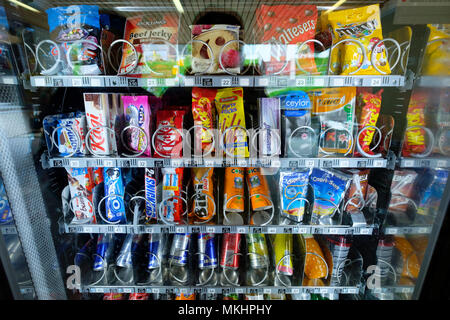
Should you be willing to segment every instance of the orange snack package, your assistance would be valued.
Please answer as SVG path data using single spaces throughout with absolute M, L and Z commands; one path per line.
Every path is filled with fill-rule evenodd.
M 408 157 L 414 154 L 419 154 L 424 153 L 426 149 L 425 138 L 425 130 L 417 126 L 426 126 L 425 117 L 425 108 L 428 101 L 428 93 L 421 91 L 417 91 L 412 94 L 409 105 L 407 115 L 407 122 L 406 137 L 403 148 L 402 153 L 404 157 Z
M 252 211 L 259 211 L 269 209 L 274 205 L 270 199 L 270 193 L 266 179 L 261 173 L 261 168 L 247 168 L 247 183 L 251 199 Z
M 225 167 L 224 184 L 225 193 L 224 196 L 224 200 L 225 210 L 229 212 L 244 212 L 244 168 Z
M 400 251 L 402 260 L 402 268 L 401 275 L 402 277 L 417 278 L 419 274 L 420 269 L 420 265 L 416 254 L 410 242 L 403 236 L 394 236 L 395 245 L 396 249 Z
M 321 248 L 317 242 L 312 235 L 308 234 L 304 236 L 306 250 L 305 265 L 304 272 L 306 276 L 309 280 L 315 279 L 326 278 L 328 274 L 327 273 L 327 265 L 325 261 L 324 255 Z

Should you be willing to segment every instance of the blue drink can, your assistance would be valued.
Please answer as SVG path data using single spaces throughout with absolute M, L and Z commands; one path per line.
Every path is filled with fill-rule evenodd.
M 106 219 L 111 222 L 115 222 L 120 221 L 120 223 L 126 223 L 125 207 L 124 200 L 124 186 L 122 177 L 122 173 L 120 168 L 104 168 L 104 181 L 105 195 L 107 198 L 105 199 Z M 109 196 L 114 194 L 119 196 Z
M 138 250 L 140 241 L 142 238 L 142 234 L 133 235 L 128 233 L 122 245 L 122 247 L 116 260 L 116 264 L 117 266 L 125 268 L 129 268 L 133 266 L 133 259 L 135 255 L 135 254 Z
M 108 261 L 112 254 L 114 247 L 114 240 L 113 238 L 114 234 L 108 233 L 104 234 L 98 234 L 96 253 L 94 257 L 94 262 L 93 271 L 101 271 L 107 268 Z
M 198 266 L 200 269 L 211 268 L 216 268 L 218 265 L 217 253 L 217 249 L 215 243 L 215 235 L 211 233 L 199 233 L 198 236 Z
M 148 242 L 149 246 L 148 248 L 149 250 L 149 254 L 148 269 L 155 269 L 159 268 L 162 263 L 163 255 L 165 249 L 166 243 L 166 239 L 167 239 L 163 234 L 159 233 L 157 234 L 149 234 L 149 238 Z
M 172 265 L 185 266 L 188 261 L 188 253 L 191 234 L 185 233 L 176 233 L 174 235 L 169 255 L 169 263 Z

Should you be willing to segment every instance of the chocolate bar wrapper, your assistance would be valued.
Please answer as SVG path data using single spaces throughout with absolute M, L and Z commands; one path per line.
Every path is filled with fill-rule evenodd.
M 155 168 L 145 168 L 145 189 L 146 207 L 146 211 L 145 216 L 146 222 L 150 223 L 152 220 L 156 220 L 157 218 L 157 173 Z
M 105 203 L 106 219 L 110 222 L 126 223 L 125 207 L 124 200 L 124 193 L 125 193 L 121 168 L 104 168 L 103 174 L 104 178 L 105 198 L 106 196 Z
M 280 106 L 280 100 L 277 98 L 258 98 L 259 112 L 259 126 L 260 130 L 259 139 L 260 153 L 264 156 L 271 156 L 280 155 L 281 151 L 281 145 L 280 147 L 281 139 Z
M 170 126 L 182 131 L 183 127 L 183 123 L 185 112 L 181 110 L 159 110 L 157 113 L 157 129 L 155 140 L 155 157 L 160 158 L 168 157 L 169 158 L 181 158 L 183 149 L 182 142 L 182 137 L 175 129 L 167 127 L 161 128 L 159 131 L 158 128 L 165 126 Z
M 112 142 L 115 142 L 116 147 L 121 146 L 120 136 L 123 128 L 124 128 L 125 124 L 124 110 L 121 98 L 121 94 L 115 93 L 109 93 L 109 118 L 110 122 L 109 123 L 109 127 L 114 130 L 115 136 L 111 131 L 110 136 Z
M 86 119 L 85 115 L 78 114 L 78 115 L 72 118 L 67 118 L 59 119 L 57 123 L 58 128 L 55 136 L 58 147 L 59 154 L 62 156 L 83 156 L 89 153 L 87 149 L 85 144 L 86 124 Z
M 162 188 L 162 201 L 164 201 L 163 207 L 163 211 L 160 215 L 164 216 L 165 220 L 178 223 L 181 219 L 182 210 L 183 206 L 183 202 L 179 197 L 183 196 L 182 195 L 183 168 L 162 168 L 163 181 Z M 172 200 L 167 200 L 174 196 L 178 196 L 175 198 L 170 199 Z
M 131 125 L 138 127 L 144 130 L 147 136 L 147 139 L 140 129 L 132 128 L 127 130 L 128 142 L 129 148 L 137 153 L 142 152 L 145 147 L 144 155 L 151 156 L 151 143 L 150 126 L 151 110 L 149 105 L 147 96 L 122 96 L 121 98 L 124 106 L 125 122 L 126 126 Z
M 78 113 L 72 112 L 71 113 L 65 114 L 59 114 L 46 116 L 43 120 L 43 126 L 44 132 L 47 148 L 50 153 L 55 149 L 57 149 L 57 143 L 55 140 L 55 144 L 52 143 L 52 136 L 53 132 L 58 125 L 58 122 L 60 119 L 71 118 L 75 117 Z M 55 135 L 54 134 L 56 140 L 56 134 Z
M 90 130 L 98 126 L 105 126 L 110 128 L 110 122 L 109 107 L 108 94 L 104 93 L 84 93 L 84 101 L 87 124 L 87 129 Z M 102 128 L 97 128 L 90 133 L 89 140 L 90 146 L 93 152 L 100 155 L 110 155 L 118 151 L 113 140 L 112 142 L 110 129 Z
M 92 168 L 66 168 L 68 175 L 69 187 L 72 205 L 73 211 L 75 216 L 74 219 L 78 223 L 96 223 L 95 210 L 93 206 L 93 199 L 92 192 L 94 184 Z

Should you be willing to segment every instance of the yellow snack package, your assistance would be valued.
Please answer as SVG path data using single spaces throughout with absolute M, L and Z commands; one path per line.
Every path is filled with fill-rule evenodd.
M 390 74 L 391 72 L 386 55 L 386 49 L 383 43 L 378 46 L 376 44 L 383 39 L 381 26 L 379 5 L 375 4 L 369 6 L 332 12 L 327 15 L 328 22 L 332 29 L 333 43 L 336 43 L 344 39 L 358 40 L 365 49 L 366 58 L 363 62 L 361 48 L 358 44 L 350 42 L 343 43 L 341 50 L 334 49 L 332 53 L 331 62 L 338 58 L 332 55 L 340 54 L 341 75 L 367 75 Z M 372 49 L 376 46 L 376 53 L 373 62 L 380 71 L 377 70 L 371 63 Z M 362 62 L 362 68 L 358 69 Z
M 340 57 L 341 53 L 340 55 L 341 46 L 340 45 L 338 46 L 332 50 L 330 58 L 329 66 L 329 70 L 327 70 L 328 74 L 335 75 L 339 75 L 341 72 Z M 332 35 L 333 33 L 332 29 L 329 23 L 328 14 L 325 10 L 320 15 L 320 29 L 322 32 L 327 31 L 329 31 Z M 333 42 L 335 42 L 334 40 L 333 38 Z
M 436 76 L 445 76 L 450 75 L 450 53 L 449 49 L 450 35 L 443 31 L 439 30 L 433 25 L 428 25 L 430 32 L 424 59 L 423 67 L 422 71 L 423 75 Z
M 245 119 L 243 99 L 243 88 L 238 87 L 236 88 L 232 88 L 218 89 L 215 101 L 216 108 L 219 115 L 219 122 L 218 126 L 222 141 L 223 144 L 226 150 L 226 154 L 241 157 L 249 157 L 247 135 L 243 128 L 246 128 Z

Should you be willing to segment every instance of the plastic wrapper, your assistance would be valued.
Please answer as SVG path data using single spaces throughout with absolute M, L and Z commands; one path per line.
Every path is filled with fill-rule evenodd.
M 420 265 L 416 254 L 410 242 L 406 238 L 405 236 L 399 236 L 394 236 L 395 248 L 400 252 L 401 256 L 400 258 L 401 264 L 400 262 L 396 267 L 398 275 L 400 273 L 402 277 L 406 277 L 415 279 L 418 277 L 420 270 Z
M 214 103 L 217 92 L 217 89 L 211 89 L 194 87 L 192 90 L 192 112 L 194 123 L 194 125 L 201 126 L 211 130 L 209 131 L 203 128 L 199 128 L 198 133 L 200 134 L 195 134 L 194 139 L 194 150 L 203 154 L 214 154 L 214 146 L 213 133 L 212 129 L 215 129 L 215 107 Z M 196 129 L 192 130 L 196 133 Z
M 59 153 L 62 156 L 83 156 L 89 153 L 87 149 L 85 144 L 86 124 L 86 118 L 84 114 L 78 113 L 75 117 L 58 119 L 57 124 L 58 128 L 55 135 Z
M 216 209 L 214 193 L 213 172 L 213 168 L 192 168 L 192 175 L 194 191 L 193 202 L 192 209 L 189 215 L 195 222 L 207 222 L 213 219 L 216 214 Z
M 318 134 L 312 129 L 311 118 L 311 103 L 310 99 L 306 93 L 302 91 L 292 91 L 280 97 L 282 138 L 284 136 L 284 155 L 290 157 L 314 157 L 317 153 L 317 148 Z
M 375 4 L 369 6 L 352 9 L 342 10 L 330 12 L 327 16 L 328 23 L 332 30 L 333 40 L 333 44 L 345 39 L 359 40 L 366 52 L 366 60 L 363 60 L 360 46 L 350 42 L 342 44 L 343 48 L 339 51 L 333 49 L 331 60 L 333 62 L 339 59 L 335 55 L 340 54 L 341 75 L 359 75 L 390 74 L 391 72 L 387 58 L 385 44 L 377 45 L 383 39 L 380 16 L 379 4 Z M 383 72 L 380 72 L 373 67 L 370 60 L 371 54 L 375 47 L 376 53 L 373 63 Z M 358 70 L 361 63 L 362 67 Z
M 326 236 L 323 240 L 322 248 L 326 262 L 327 262 L 330 281 L 329 286 L 339 286 L 341 283 L 342 274 L 345 266 L 345 260 L 347 259 L 350 249 L 351 243 L 347 237 L 343 236 Z
M 163 177 L 162 184 L 162 198 L 163 204 L 162 206 L 163 212 L 160 213 L 166 221 L 178 223 L 181 221 L 183 212 L 183 200 L 181 200 L 182 194 L 183 168 L 162 168 L 162 173 Z
M 361 211 L 365 204 L 365 200 L 367 196 L 368 182 L 368 178 L 370 171 L 369 169 L 364 170 L 360 170 L 354 169 L 347 172 L 352 175 L 352 179 L 345 198 L 345 204 L 344 208 L 346 212 L 355 213 Z
M 405 212 L 410 204 L 415 201 L 412 199 L 415 195 L 415 182 L 418 176 L 417 172 L 410 170 L 396 170 L 393 177 L 391 187 L 391 199 L 389 205 L 389 211 L 395 213 L 401 213 Z
M 183 139 L 182 134 L 183 124 L 185 112 L 184 110 L 159 110 L 156 115 L 157 119 L 155 143 L 154 147 L 155 157 L 160 158 L 181 158 L 183 149 L 182 143 Z
M 450 59 L 449 46 L 450 36 L 446 30 L 439 30 L 437 26 L 432 25 L 428 25 L 430 33 L 427 46 L 425 52 L 424 60 L 422 68 L 422 74 L 429 76 L 446 76 L 450 75 Z
M 356 87 L 342 87 L 340 88 L 326 88 L 309 92 L 310 97 L 313 102 L 313 111 L 312 109 L 313 120 L 320 122 L 319 156 L 345 156 L 352 153 L 354 145 L 353 136 L 355 117 L 355 105 Z
M 324 255 L 321 248 L 319 244 L 315 239 L 313 235 L 309 234 L 306 234 L 301 237 L 299 237 L 302 247 L 304 246 L 305 259 L 304 274 L 308 280 L 325 279 L 328 275 L 327 270 L 327 266 Z M 318 285 L 315 281 L 310 285 Z M 307 283 L 303 285 L 308 285 Z
M 145 210 L 145 219 L 147 223 L 155 222 L 157 219 L 157 174 L 156 169 L 152 168 L 145 168 L 145 174 L 144 178 L 145 190 L 146 205 Z
M 68 175 L 69 187 L 73 212 L 75 216 L 74 220 L 78 223 L 96 223 L 95 210 L 93 206 L 93 196 L 92 192 L 94 185 L 92 168 L 66 168 Z
M 448 171 L 441 169 L 436 169 L 431 171 L 432 178 L 430 183 L 428 187 L 424 191 L 419 202 L 417 210 L 417 214 L 424 216 L 429 216 L 434 217 L 438 212 L 448 178 Z
M 338 208 L 343 199 L 350 182 L 350 177 L 344 173 L 333 170 L 327 170 L 314 168 L 311 173 L 310 178 L 310 183 L 314 191 L 314 202 L 312 211 L 311 224 L 332 224 L 332 219 L 336 212 L 340 211 Z
M 219 117 L 219 123 L 218 125 L 221 136 L 226 132 L 223 141 L 225 149 L 228 151 L 228 154 L 241 157 L 248 157 L 249 155 L 247 137 L 247 133 L 242 128 L 246 129 L 243 96 L 243 88 L 238 87 L 236 88 L 232 88 L 218 89 L 215 103 Z M 234 128 L 233 126 L 240 126 L 241 128 L 238 127 Z
M 239 31 L 240 27 L 231 25 L 192 25 L 191 30 L 192 40 L 198 40 L 192 42 L 192 62 L 191 60 L 192 73 L 201 73 L 216 74 L 225 73 L 218 60 L 222 58 L 222 65 L 231 73 L 237 74 L 240 70 L 239 65 L 239 41 Z M 222 57 L 219 56 L 223 49 Z
M 273 205 L 270 199 L 270 193 L 268 185 L 265 176 L 261 174 L 261 168 L 246 168 L 247 174 L 247 184 L 251 200 L 252 211 L 257 211 L 270 209 Z
M 225 169 L 224 180 L 224 187 L 225 191 L 224 196 L 224 200 L 225 210 L 228 212 L 244 212 L 244 168 L 227 167 Z
M 307 203 L 309 175 L 311 171 L 309 168 L 304 170 L 295 170 L 297 171 L 286 170 L 280 171 L 280 182 L 281 214 L 282 220 L 285 219 L 288 224 L 292 222 L 299 223 L 304 221 L 305 210 L 305 206 Z
M 86 40 L 99 45 L 100 27 L 100 18 L 98 6 L 92 5 L 72 5 L 67 7 L 60 7 L 50 8 L 46 10 L 51 37 L 58 45 L 60 52 L 62 67 L 61 72 L 66 75 L 92 75 L 101 74 L 101 56 L 100 51 L 97 47 L 85 42 L 73 48 L 70 57 L 73 61 L 73 70 L 69 65 L 66 58 L 66 54 L 70 47 L 75 41 Z M 54 50 L 49 54 L 57 54 Z
M 143 153 L 144 155 L 151 156 L 151 136 L 150 132 L 151 114 L 151 110 L 149 105 L 147 96 L 122 96 L 121 98 L 124 106 L 125 124 L 127 126 L 135 126 L 127 130 L 128 138 L 128 148 L 137 153 Z M 140 130 L 134 127 L 140 127 L 146 134 L 146 135 Z
M 376 129 L 371 127 L 364 129 L 365 127 L 370 126 L 375 127 L 377 123 L 380 112 L 381 106 L 381 95 L 383 91 L 382 89 L 376 93 L 372 93 L 366 89 L 364 89 L 359 91 L 357 99 L 358 131 L 359 137 L 357 142 L 359 147 L 355 149 L 354 156 L 357 157 L 368 155 L 374 156 L 374 152 L 370 150 L 371 145 Z M 360 149 L 364 152 L 362 153 L 358 150 Z M 363 131 L 360 135 L 359 133 L 363 130 Z
M 172 13 L 153 13 L 140 16 L 127 18 L 124 35 L 123 39 L 131 43 L 137 51 L 138 61 L 136 66 L 136 57 L 131 47 L 125 43 L 122 48 L 122 58 L 119 73 L 126 73 L 134 77 L 171 78 L 177 75 L 176 51 L 167 44 L 168 43 L 177 46 L 179 18 L 178 14 Z
M 104 168 L 104 172 L 103 174 L 104 178 L 105 198 L 106 196 L 105 202 L 106 218 L 109 222 L 113 222 L 126 223 L 125 207 L 124 198 L 125 191 L 121 168 Z
M 266 73 L 271 74 L 281 71 L 285 63 L 285 59 L 288 59 L 288 63 L 284 68 L 283 74 L 292 74 L 317 73 L 314 57 L 314 44 L 310 43 L 303 46 L 301 51 L 297 54 L 299 47 L 295 45 L 314 38 L 317 22 L 317 7 L 313 5 L 296 5 L 280 4 L 278 5 L 262 5 L 256 10 L 257 23 L 258 29 L 262 32 L 261 42 L 272 41 L 283 45 L 287 45 L 287 57 L 279 59 L 271 57 L 270 61 L 266 61 Z M 295 59 L 301 67 L 301 70 L 297 69 Z
M 279 155 L 281 150 L 281 133 L 280 110 L 280 100 L 277 98 L 258 98 L 259 127 L 260 131 L 259 136 L 259 142 L 260 154 L 264 156 L 272 156 Z
M 426 140 L 425 135 L 426 135 L 425 131 L 422 127 L 426 126 L 425 117 L 425 109 L 429 99 L 428 93 L 424 91 L 416 91 L 412 93 L 410 101 L 408 108 L 407 117 L 407 122 L 406 135 L 404 143 L 402 150 L 402 155 L 405 157 L 409 157 L 413 155 L 419 154 L 423 154 L 427 149 Z

